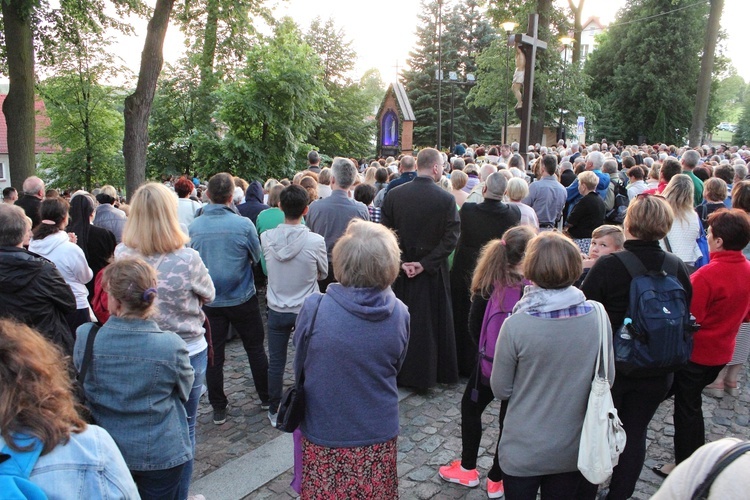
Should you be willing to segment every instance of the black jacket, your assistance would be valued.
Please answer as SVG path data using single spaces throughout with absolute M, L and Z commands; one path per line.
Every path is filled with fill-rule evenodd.
M 25 212 L 28 217 L 32 219 L 32 228 L 34 228 L 41 223 L 41 216 L 40 212 L 41 200 L 37 197 L 32 195 L 24 194 L 16 201 L 15 205 L 21 207 Z
M 72 355 L 74 340 L 64 316 L 76 308 L 76 300 L 71 290 L 53 263 L 36 254 L 18 247 L 0 247 L 0 317 L 11 317 L 37 330 L 50 340 L 62 348 L 65 355 Z

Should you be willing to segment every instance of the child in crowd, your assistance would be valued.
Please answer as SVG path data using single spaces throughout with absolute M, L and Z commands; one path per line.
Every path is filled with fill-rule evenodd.
M 308 229 L 302 222 L 302 218 L 308 211 L 308 191 L 297 185 L 290 185 L 282 190 L 279 196 L 279 205 L 284 214 L 284 223 L 263 233 L 261 244 L 264 258 L 262 262 L 264 271 L 268 277 L 267 299 L 268 311 L 268 341 L 269 357 L 268 380 L 270 399 L 268 417 L 272 426 L 276 426 L 277 413 L 283 389 L 283 378 L 286 362 L 289 337 L 294 328 L 297 316 L 306 298 L 317 290 L 317 280 L 324 279 L 328 272 L 327 252 L 324 238 Z
M 80 372 L 89 334 L 97 335 L 93 345 L 93 353 L 87 377 L 83 382 L 88 406 L 95 421 L 112 435 L 123 456 L 143 499 L 179 499 L 179 490 L 183 467 L 193 456 L 185 407 L 193 382 L 194 374 L 185 342 L 175 333 L 162 331 L 151 317 L 155 314 L 157 275 L 153 267 L 140 258 L 123 258 L 109 265 L 103 272 L 103 285 L 108 294 L 109 320 L 97 333 L 92 332 L 93 324 L 85 324 L 78 329 L 74 355 L 75 366 Z
M 599 257 L 613 253 L 622 250 L 624 247 L 625 236 L 621 227 L 613 225 L 601 225 L 592 232 L 592 237 L 588 256 L 582 254 L 583 258 L 583 272 L 576 284 L 577 287 L 582 283 L 591 268 Z
M 377 193 L 374 185 L 364 183 L 357 186 L 354 190 L 354 200 L 361 202 L 367 206 L 371 221 L 379 224 L 381 216 L 381 211 L 380 207 L 373 206 L 373 201 Z
M 522 262 L 527 243 L 535 236 L 534 230 L 528 226 L 516 226 L 505 233 L 502 239 L 489 242 L 483 249 L 471 282 L 472 301 L 469 318 L 469 333 L 476 343 L 480 343 L 480 335 L 488 304 L 493 295 L 501 299 L 502 304 L 509 314 L 516 302 L 506 300 L 515 294 L 516 301 L 520 298 L 525 284 L 521 271 Z M 439 474 L 444 480 L 473 488 L 479 484 L 479 474 L 476 468 L 477 456 L 482 434 L 482 414 L 494 398 L 489 382 L 489 378 L 482 374 L 479 362 L 469 379 L 461 403 L 462 458 L 440 468 Z M 503 497 L 502 472 L 498 462 L 497 447 L 492 468 L 488 473 L 487 484 L 487 493 L 490 499 Z M 507 403 L 503 400 L 499 417 L 501 435 Z M 494 352 L 494 345 L 490 352 L 478 353 L 491 363 Z

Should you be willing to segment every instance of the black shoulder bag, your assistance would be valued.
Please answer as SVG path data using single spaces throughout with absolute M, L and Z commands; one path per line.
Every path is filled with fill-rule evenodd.
M 315 326 L 315 322 L 318 311 L 323 295 L 321 295 L 316 305 L 309 328 L 301 342 L 300 348 L 301 350 L 295 373 L 295 384 L 284 392 L 281 399 L 278 410 L 276 428 L 282 431 L 291 433 L 298 428 L 304 417 L 305 411 L 304 372 L 304 363 L 306 358 L 309 341 Z
M 88 423 L 93 424 L 95 423 L 94 419 L 86 403 L 86 395 L 84 385 L 87 372 L 92 362 L 94 341 L 100 328 L 98 325 L 94 324 L 91 328 L 88 335 L 85 348 L 84 355 L 79 372 L 76 378 L 76 385 L 78 398 L 86 411 L 82 416 Z

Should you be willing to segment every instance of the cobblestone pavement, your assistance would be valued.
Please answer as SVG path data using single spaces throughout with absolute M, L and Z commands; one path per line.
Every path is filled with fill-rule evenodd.
M 401 497 L 407 499 L 479 499 L 486 498 L 485 478 L 492 462 L 493 446 L 496 442 L 499 403 L 495 402 L 487 408 L 483 417 L 485 429 L 479 452 L 478 467 L 483 482 L 478 488 L 470 489 L 442 481 L 437 474 L 438 467 L 460 457 L 460 401 L 466 381 L 457 384 L 437 386 L 424 395 L 411 394 L 400 403 L 400 425 L 398 464 Z M 271 427 L 254 389 L 246 356 L 239 340 L 235 339 L 228 344 L 225 372 L 225 386 L 231 405 L 227 422 L 221 426 L 213 425 L 211 408 L 205 397 L 199 410 L 197 434 L 198 441 L 194 474 L 194 481 L 280 435 L 279 431 Z M 750 439 L 750 393 L 744 390 L 738 398 L 726 396 L 722 399 L 704 396 L 704 410 L 707 437 L 710 441 L 731 436 Z M 633 499 L 648 499 L 663 481 L 650 470 L 654 464 L 673 461 L 672 401 L 665 401 L 649 426 L 646 461 Z M 291 471 L 286 471 L 245 498 L 260 499 L 297 497 L 288 486 L 292 476 Z M 287 385 L 292 383 L 291 362 L 294 350 L 290 348 L 286 376 Z M 747 369 L 740 383 L 748 379 Z

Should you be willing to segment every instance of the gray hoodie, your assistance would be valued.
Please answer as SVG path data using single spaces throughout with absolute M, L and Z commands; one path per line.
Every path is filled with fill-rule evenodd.
M 268 276 L 267 303 L 269 308 L 280 313 L 298 313 L 306 297 L 318 290 L 317 280 L 326 278 L 328 270 L 328 260 L 324 237 L 310 231 L 308 227 L 300 224 L 295 225 L 281 224 L 275 228 L 264 232 L 261 241 Z

